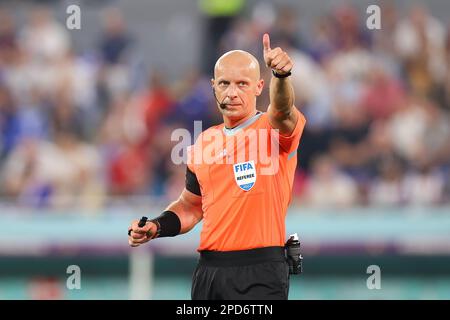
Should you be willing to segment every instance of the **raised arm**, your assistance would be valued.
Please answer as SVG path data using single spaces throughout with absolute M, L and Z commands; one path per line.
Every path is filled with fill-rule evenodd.
M 201 197 L 189 191 L 185 188 L 178 199 L 170 204 L 166 209 L 162 216 L 161 216 L 166 226 L 161 226 L 161 229 L 166 228 L 166 230 L 160 230 L 163 232 L 170 232 L 170 234 L 182 234 L 191 230 L 202 218 L 202 204 Z M 157 225 L 150 221 L 142 228 L 138 227 L 139 220 L 133 220 L 129 228 L 131 231 L 128 241 L 130 246 L 135 247 L 147 242 L 154 238 L 157 232 Z
M 275 75 L 272 74 L 270 85 L 270 104 L 267 112 L 268 112 L 269 121 L 272 127 L 279 130 L 280 134 L 288 136 L 294 131 L 298 118 L 298 113 L 293 112 L 294 104 L 294 92 L 289 75 L 293 67 L 293 63 L 291 59 L 285 51 L 278 47 L 273 49 L 270 46 L 270 38 L 268 34 L 264 34 L 263 38 L 264 60 L 267 66 L 271 68 Z

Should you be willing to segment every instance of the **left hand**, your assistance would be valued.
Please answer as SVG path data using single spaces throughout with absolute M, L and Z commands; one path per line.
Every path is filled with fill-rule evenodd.
M 277 73 L 281 75 L 286 74 L 291 71 L 293 67 L 293 63 L 291 59 L 286 52 L 279 47 L 272 49 L 270 47 L 270 38 L 267 33 L 263 35 L 264 58 L 265 64 Z
M 128 242 L 131 247 L 136 247 L 149 241 L 153 239 L 153 235 L 155 235 L 157 230 L 157 226 L 153 222 L 147 221 L 146 225 L 142 227 L 139 227 L 139 220 L 133 220 L 128 228 L 129 234 L 128 238 Z

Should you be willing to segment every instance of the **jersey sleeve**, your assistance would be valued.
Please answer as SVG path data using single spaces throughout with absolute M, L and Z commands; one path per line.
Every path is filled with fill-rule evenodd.
M 187 190 L 196 195 L 201 196 L 201 191 L 199 183 L 197 178 L 195 174 L 187 167 L 186 170 L 186 184 L 185 186 Z
M 195 145 L 190 145 L 192 146 L 188 146 L 186 150 L 187 155 L 186 159 L 187 169 L 191 171 L 194 175 L 195 173 L 195 169 L 194 162 L 195 160 L 194 155 Z
M 290 135 L 283 135 L 279 132 L 277 139 L 281 150 L 287 153 L 291 153 L 295 151 L 298 147 L 300 140 L 302 134 L 306 123 L 306 120 L 303 114 L 294 106 L 293 112 L 298 113 L 297 121 L 296 125 L 293 131 Z M 267 119 L 267 123 L 271 126 L 268 120 Z
M 192 145 L 187 147 L 187 162 L 186 173 L 185 186 L 187 190 L 197 195 L 201 195 L 200 186 L 197 177 L 195 173 L 195 159 L 194 155 L 195 145 Z

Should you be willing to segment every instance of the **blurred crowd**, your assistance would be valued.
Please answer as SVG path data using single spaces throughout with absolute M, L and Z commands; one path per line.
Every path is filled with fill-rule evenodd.
M 266 7 L 244 9 L 229 19 L 217 42 L 215 57 L 228 50 L 244 49 L 262 58 L 262 33 L 270 32 L 273 47 L 279 46 L 289 52 L 295 63 L 292 79 L 296 93 L 296 104 L 307 117 L 307 125 L 298 152 L 299 160 L 292 200 L 302 206 L 341 208 L 360 206 L 438 206 L 450 203 L 450 26 L 437 19 L 424 7 L 412 6 L 403 12 L 391 5 L 382 6 L 382 30 L 367 30 L 365 15 L 350 5 L 340 6 L 313 20 L 310 30 L 301 30 L 298 8 L 286 7 Z M 3 203 L 36 208 L 101 208 L 125 199 L 143 199 L 175 200 L 184 186 L 185 166 L 172 164 L 171 153 L 176 141 L 170 141 L 175 128 L 194 129 L 193 120 L 202 121 L 203 129 L 221 122 L 210 87 L 210 74 L 203 65 L 181 73 L 176 80 L 166 79 L 163 72 L 154 69 L 147 73 L 135 60 L 136 40 L 127 28 L 127 23 L 118 9 L 110 8 L 103 11 L 101 36 L 92 51 L 77 54 L 68 30 L 45 7 L 31 11 L 26 23 L 19 26 L 12 12 L 0 11 L 0 198 Z M 265 111 L 268 104 L 268 88 L 258 101 L 259 110 Z M 270 77 L 269 69 L 262 68 L 266 84 Z

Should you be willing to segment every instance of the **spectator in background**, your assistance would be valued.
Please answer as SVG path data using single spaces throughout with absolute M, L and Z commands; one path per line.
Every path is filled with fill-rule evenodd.
M 3 21 L 0 25 L 0 67 L 3 67 L 10 63 L 17 49 L 17 45 L 16 30 L 15 21 L 12 15 L 7 11 L 0 9 L 0 21 Z
M 147 135 L 146 139 L 148 143 L 151 143 L 163 123 L 162 122 L 167 115 L 170 114 L 174 106 L 174 102 L 170 90 L 162 73 L 156 70 L 149 75 L 147 90 L 138 96 L 138 102 L 143 110 Z
M 65 55 L 70 48 L 70 37 L 66 28 L 65 28 L 53 18 L 51 11 L 45 7 L 38 7 L 31 11 L 27 25 L 21 32 L 19 39 L 20 47 L 29 54 L 33 63 L 43 64 L 48 64 L 56 61 Z
M 287 50 L 291 55 L 295 63 L 298 67 L 298 71 L 292 78 L 294 88 L 299 104 L 304 105 L 304 110 L 305 114 L 308 119 L 308 130 L 318 131 L 330 127 L 332 120 L 332 92 L 330 89 L 328 79 L 320 66 L 306 54 L 292 47 L 286 46 Z
M 372 121 L 380 119 L 388 119 L 399 109 L 401 105 L 405 103 L 406 98 L 402 87 L 400 83 L 389 75 L 380 65 L 373 67 L 371 72 L 368 74 L 366 87 L 361 97 L 361 108 L 365 110 Z
M 84 198 L 89 201 L 84 202 L 76 201 L 78 197 L 73 195 L 89 197 L 102 196 L 103 190 L 97 176 L 99 165 L 97 152 L 94 147 L 81 143 L 71 132 L 57 132 L 55 139 L 56 144 L 33 138 L 24 138 L 9 156 L 5 164 L 2 180 L 4 181 L 3 188 L 6 195 L 19 198 L 19 203 L 27 206 L 38 207 L 67 208 L 82 204 L 93 204 L 92 199 Z M 95 188 L 96 192 L 92 192 Z
M 383 32 L 377 32 L 373 34 L 373 49 L 376 53 L 380 53 L 384 59 L 395 60 L 397 56 L 393 35 L 397 27 L 400 18 L 397 9 L 393 3 L 389 1 L 383 1 L 381 4 L 382 28 Z
M 109 179 L 108 183 L 110 188 L 109 191 L 112 196 L 129 196 L 140 193 L 144 194 L 146 190 L 146 185 L 148 181 L 148 160 L 144 149 L 139 145 L 128 142 L 127 144 L 122 144 L 116 156 L 112 159 L 111 159 L 108 171 Z
M 7 81 L 11 87 L 16 98 L 19 103 L 28 104 L 27 97 L 31 96 L 31 90 L 38 90 L 47 98 L 54 99 L 60 85 L 67 85 L 73 75 L 72 65 L 68 60 L 72 57 L 70 37 L 66 28 L 54 18 L 52 13 L 49 8 L 43 7 L 39 7 L 30 12 L 27 23 L 18 34 L 18 41 L 19 45 L 16 58 L 12 61 L 6 77 Z
M 18 137 L 19 125 L 17 107 L 11 96 L 9 89 L 4 85 L 0 87 L 0 135 L 0 159 L 3 159 L 13 148 L 16 143 L 17 135 Z
M 202 29 L 204 30 L 205 34 L 203 38 L 203 46 L 201 63 L 201 69 L 203 73 L 209 75 L 214 66 L 216 57 L 220 55 L 217 49 L 221 38 L 227 31 L 234 20 L 244 7 L 246 1 L 240 0 L 198 0 L 199 11 L 203 14 L 204 20 L 204 25 Z
M 382 28 L 383 32 L 372 32 L 372 46 L 371 50 L 376 57 L 377 61 L 389 75 L 391 77 L 400 81 L 402 74 L 402 66 L 399 62 L 398 55 L 393 35 L 398 26 L 398 22 L 400 19 L 399 14 L 393 2 L 388 1 L 383 1 L 381 4 Z
M 211 123 L 211 117 L 218 117 L 212 114 L 210 106 L 214 102 L 209 78 L 204 77 L 195 70 L 190 70 L 183 76 L 174 91 L 176 102 L 171 112 L 167 114 L 166 121 L 168 123 L 178 123 L 183 127 L 192 131 L 193 127 L 194 121 L 202 121 L 202 127 L 208 127 Z
M 100 160 L 98 152 L 94 146 L 82 142 L 76 132 L 73 132 L 71 128 L 59 129 L 55 134 L 55 144 L 56 158 L 52 164 L 53 171 L 52 180 L 53 193 L 51 199 L 53 207 L 60 208 L 71 208 L 77 206 L 85 206 L 90 209 L 95 208 L 101 205 L 103 201 L 103 194 L 105 190 L 99 179 Z
M 335 35 L 335 43 L 336 47 L 340 50 L 347 51 L 353 48 L 358 47 L 368 47 L 370 43 L 369 35 L 364 29 L 360 28 L 360 23 L 359 19 L 360 15 L 355 7 L 349 4 L 345 4 L 337 7 L 334 11 L 332 16 L 334 21 L 334 26 L 336 30 Z
M 430 166 L 439 167 L 446 164 L 450 164 L 450 113 L 442 110 L 431 101 L 425 105 L 426 119 L 426 129 L 423 138 L 423 149 L 422 156 L 415 159 L 421 159 L 426 158 Z
M 378 184 L 378 180 L 380 177 L 380 170 L 381 164 L 388 163 L 393 159 L 401 167 L 402 171 L 407 162 L 398 154 L 394 148 L 392 137 L 389 124 L 387 120 L 380 119 L 371 123 L 367 137 L 360 145 L 359 153 L 350 153 L 357 162 L 358 160 L 362 170 L 358 172 L 359 176 L 359 186 L 364 205 L 372 205 L 375 184 Z
M 33 138 L 26 138 L 9 154 L 2 168 L 1 177 L 2 184 L 1 187 L 3 196 L 8 200 L 10 199 L 17 204 L 33 207 L 48 207 L 50 203 L 50 198 L 52 191 L 52 184 L 49 176 L 52 174 L 50 161 L 59 160 L 55 155 L 54 148 L 52 148 L 50 143 Z
M 176 165 L 170 160 L 173 148 L 178 141 L 172 141 L 172 134 L 175 130 L 183 127 L 183 123 L 174 122 L 170 125 L 163 126 L 158 133 L 159 139 L 154 140 L 151 147 L 152 152 L 149 156 L 151 165 L 150 170 L 152 173 L 152 183 L 148 191 L 152 195 L 166 201 L 171 200 L 170 195 L 176 194 L 178 195 L 180 189 L 176 189 L 181 185 L 181 189 L 184 189 L 185 177 L 185 171 L 179 171 L 184 166 Z M 171 181 L 176 185 L 170 185 Z
M 392 156 L 382 159 L 383 161 L 379 162 L 377 166 L 378 171 L 373 183 L 372 184 L 369 189 L 368 195 L 369 203 L 375 206 L 386 206 L 391 207 L 400 206 L 405 204 L 405 197 L 403 187 L 404 169 L 402 163 L 395 157 Z
M 330 15 L 317 18 L 314 22 L 312 33 L 313 32 L 309 45 L 309 52 L 313 59 L 320 64 L 326 64 L 327 60 L 331 57 L 335 50 L 335 45 L 334 40 L 336 36 L 335 35 L 336 30 L 332 24 Z
M 52 109 L 52 128 L 55 134 L 62 131 L 70 131 L 78 137 L 84 137 L 84 132 L 83 119 L 79 109 L 78 109 L 73 105 L 72 100 L 70 88 L 66 87 L 67 88 L 61 87 L 57 92 L 57 94 L 54 100 L 55 104 Z
M 36 76 L 33 72 L 38 71 L 30 64 L 29 54 L 18 46 L 14 49 L 11 49 L 11 55 L 8 56 L 7 60 L 3 60 L 4 64 L 0 64 L 0 75 L 1 75 L 3 84 L 10 90 L 13 98 L 17 103 L 29 103 L 28 99 L 34 89 L 38 89 L 40 92 L 42 86 L 36 82 Z M 47 97 L 48 92 L 44 93 Z
M 102 56 L 102 60 L 105 64 L 110 65 L 121 64 L 125 62 L 123 60 L 126 55 L 129 48 L 132 42 L 131 36 L 127 32 L 125 22 L 120 11 L 116 8 L 111 8 L 104 10 L 102 19 L 103 27 L 103 33 L 100 42 L 100 51 Z
M 407 173 L 403 182 L 402 188 L 404 193 L 405 201 L 409 206 L 435 206 L 440 204 L 443 200 L 444 186 L 444 181 L 443 174 L 438 169 L 434 168 L 428 163 L 418 163 L 413 171 Z
M 450 22 L 447 27 L 447 34 L 445 44 L 446 42 L 445 49 L 445 67 L 446 73 L 443 81 L 441 84 L 437 84 L 433 89 L 433 97 L 441 108 L 447 112 L 450 112 Z
M 346 208 L 357 205 L 359 200 L 357 187 L 353 179 L 338 169 L 331 158 L 326 155 L 322 155 L 315 159 L 312 166 L 312 172 L 306 187 L 305 199 L 305 204 L 315 207 L 328 208 Z
M 346 135 L 351 135 L 354 139 L 359 140 L 364 134 L 368 119 L 367 114 L 359 103 L 362 97 L 365 85 L 365 81 L 371 72 L 375 62 L 375 57 L 367 48 L 368 40 L 364 37 L 362 32 L 359 28 L 358 15 L 353 7 L 345 6 L 338 8 L 335 12 L 334 16 L 336 32 L 336 46 L 337 50 L 330 58 L 324 66 L 329 79 L 329 84 L 332 89 L 332 96 L 333 106 L 332 110 L 336 125 L 342 131 L 346 131 Z
M 419 5 L 415 5 L 410 9 L 409 16 L 398 24 L 394 34 L 395 47 L 404 64 L 407 80 L 415 93 L 421 95 L 429 95 L 433 85 L 442 82 L 445 76 L 445 52 L 445 29 L 440 21 L 430 15 L 425 7 Z
M 389 119 L 390 132 L 394 150 L 402 157 L 411 162 L 418 157 L 426 156 L 424 148 L 424 139 L 427 128 L 427 114 L 424 105 L 428 102 L 424 99 L 412 97 Z
M 234 48 L 238 47 L 249 51 L 260 52 L 257 40 L 257 35 L 261 34 L 265 30 L 264 25 L 260 25 L 258 19 L 252 19 L 248 22 L 249 18 L 241 17 L 237 17 L 232 23 L 228 31 L 224 33 L 219 43 L 219 47 L 218 52 L 226 52 Z
M 290 48 L 299 49 L 297 50 L 303 49 L 303 42 L 300 38 L 299 28 L 298 21 L 299 12 L 297 12 L 296 8 L 292 6 L 285 5 L 278 9 L 276 19 L 273 25 L 273 33 L 272 31 L 274 42 L 276 42 L 281 39 L 282 39 L 283 44 L 287 44 Z
M 108 112 L 108 107 L 117 96 L 122 96 L 128 94 L 131 89 L 131 72 L 128 59 L 130 55 L 132 40 L 131 36 L 128 34 L 125 22 L 120 11 L 116 8 L 108 8 L 102 12 L 102 33 L 99 40 L 99 51 L 101 59 L 99 73 L 97 81 L 97 92 L 99 96 L 100 109 L 104 112 Z
M 150 169 L 152 164 L 149 155 L 149 146 L 146 140 L 147 133 L 145 124 L 144 109 L 140 101 L 132 101 L 128 95 L 123 96 L 116 96 L 103 122 L 98 138 L 98 143 L 100 144 L 105 165 L 104 174 L 109 194 L 116 196 L 128 196 L 140 193 L 144 194 L 150 182 Z
M 50 104 L 43 95 L 37 88 L 33 88 L 30 93 L 29 102 L 18 107 L 17 115 L 18 119 L 18 124 L 17 141 L 19 141 L 23 138 L 32 137 L 43 139 L 49 139 L 51 127 L 50 122 Z
M 12 95 L 11 91 L 6 85 L 0 85 L 0 160 L 4 159 L 8 153 L 12 152 L 22 137 L 32 136 L 40 138 L 44 138 L 48 137 L 48 106 L 43 99 L 41 93 L 36 88 L 31 91 L 28 103 L 23 105 L 19 105 Z

